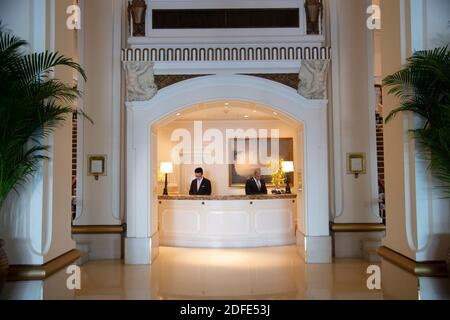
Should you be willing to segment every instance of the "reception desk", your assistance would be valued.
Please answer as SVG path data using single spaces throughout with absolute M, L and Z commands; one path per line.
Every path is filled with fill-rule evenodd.
M 278 246 L 295 244 L 295 224 L 297 195 L 278 195 L 232 196 L 159 196 L 159 237 L 161 245 L 179 247 L 199 247 L 220 248 Z

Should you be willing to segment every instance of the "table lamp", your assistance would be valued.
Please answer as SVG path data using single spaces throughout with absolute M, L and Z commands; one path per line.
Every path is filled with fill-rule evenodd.
M 162 162 L 160 166 L 160 172 L 164 174 L 165 174 L 165 185 L 163 195 L 168 195 L 168 175 L 169 173 L 173 173 L 173 163 L 169 162 Z
M 294 165 L 293 161 L 283 161 L 282 164 L 282 170 L 285 174 L 286 172 L 286 188 L 285 193 L 287 194 L 291 194 L 291 190 L 290 186 L 289 177 L 288 173 L 290 173 L 294 172 Z

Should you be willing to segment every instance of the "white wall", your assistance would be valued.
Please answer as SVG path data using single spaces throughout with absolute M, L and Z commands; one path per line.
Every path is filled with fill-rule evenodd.
M 212 183 L 213 195 L 233 195 L 246 193 L 242 187 L 229 187 L 229 169 L 227 164 L 221 164 L 209 165 L 205 164 L 199 165 L 175 165 L 175 173 L 169 176 L 169 181 L 177 184 L 178 192 L 182 194 L 188 194 L 191 181 L 194 179 L 194 169 L 200 166 L 204 169 L 205 175 Z M 202 121 L 203 130 L 207 130 L 211 128 L 218 129 L 225 136 L 226 129 L 266 129 L 269 133 L 271 129 L 279 129 L 280 134 L 280 138 L 293 138 L 294 155 L 301 154 L 299 150 L 303 150 L 302 141 L 298 141 L 298 134 L 296 126 L 290 126 L 283 121 L 273 120 L 250 120 L 246 121 L 237 120 L 233 121 Z M 171 141 L 171 133 L 178 128 L 182 128 L 188 130 L 194 137 L 193 130 L 194 125 L 192 121 L 175 121 L 158 130 L 158 162 L 171 161 L 171 150 L 178 142 Z M 295 157 L 295 168 L 300 169 L 301 160 Z M 159 194 L 163 190 L 163 185 L 162 180 L 159 186 Z M 295 179 L 295 186 L 291 184 L 293 192 L 297 183 L 297 179 Z
M 0 3 L 0 18 L 2 22 L 8 29 L 13 30 L 15 34 L 23 39 L 30 41 L 33 39 L 33 30 L 32 26 L 33 16 L 33 1 L 29 0 L 2 0 Z
M 332 115 L 333 119 L 334 159 L 334 175 L 335 183 L 333 187 L 335 198 L 335 208 L 331 215 L 336 217 L 334 223 L 381 222 L 378 216 L 378 207 L 375 140 L 375 109 L 373 97 L 373 56 L 369 46 L 371 42 L 371 35 L 366 26 L 366 16 L 367 5 L 366 1 L 341 0 L 332 2 L 332 18 L 331 25 L 333 56 L 332 67 L 333 104 Z M 362 175 L 357 179 L 353 175 L 347 174 L 347 153 L 366 153 L 366 159 L 367 173 Z
M 80 62 L 86 70 L 88 77 L 87 83 L 83 85 L 84 99 L 80 104 L 95 124 L 85 121 L 79 120 L 78 135 L 79 149 L 77 171 L 77 217 L 73 224 L 80 225 L 117 225 L 122 223 L 123 213 L 123 204 L 121 200 L 121 117 L 122 105 L 120 83 L 121 71 L 120 50 L 122 46 L 122 0 L 99 0 L 93 1 L 85 0 L 80 2 L 82 10 L 82 28 L 79 34 L 78 47 Z M 89 155 L 105 155 L 107 159 L 107 176 L 101 177 L 97 180 L 93 177 L 87 175 L 88 171 L 87 164 Z

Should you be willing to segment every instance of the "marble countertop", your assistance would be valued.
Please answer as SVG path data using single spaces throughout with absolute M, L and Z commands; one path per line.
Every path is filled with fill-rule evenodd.
M 158 196 L 158 200 L 208 200 L 212 201 L 217 200 L 266 200 L 289 199 L 296 199 L 298 195 L 294 194 L 269 194 L 267 195 L 226 195 L 204 196 L 177 195 L 162 196 Z

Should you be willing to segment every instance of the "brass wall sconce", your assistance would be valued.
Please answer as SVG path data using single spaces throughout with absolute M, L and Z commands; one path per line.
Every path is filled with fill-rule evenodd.
M 99 180 L 99 176 L 106 176 L 106 156 L 104 155 L 89 155 L 88 158 L 88 176 L 94 176 L 95 180 Z
M 353 174 L 357 180 L 361 174 L 366 174 L 366 157 L 365 153 L 352 153 L 347 155 L 348 168 L 347 173 L 349 174 Z
M 323 4 L 321 0 L 305 0 L 305 7 L 307 27 L 307 34 L 320 34 L 320 24 L 322 20 L 323 14 Z
M 131 32 L 132 36 L 137 37 L 143 37 L 146 35 L 145 28 L 147 5 L 145 0 L 134 0 L 128 3 L 128 13 L 129 25 Z

